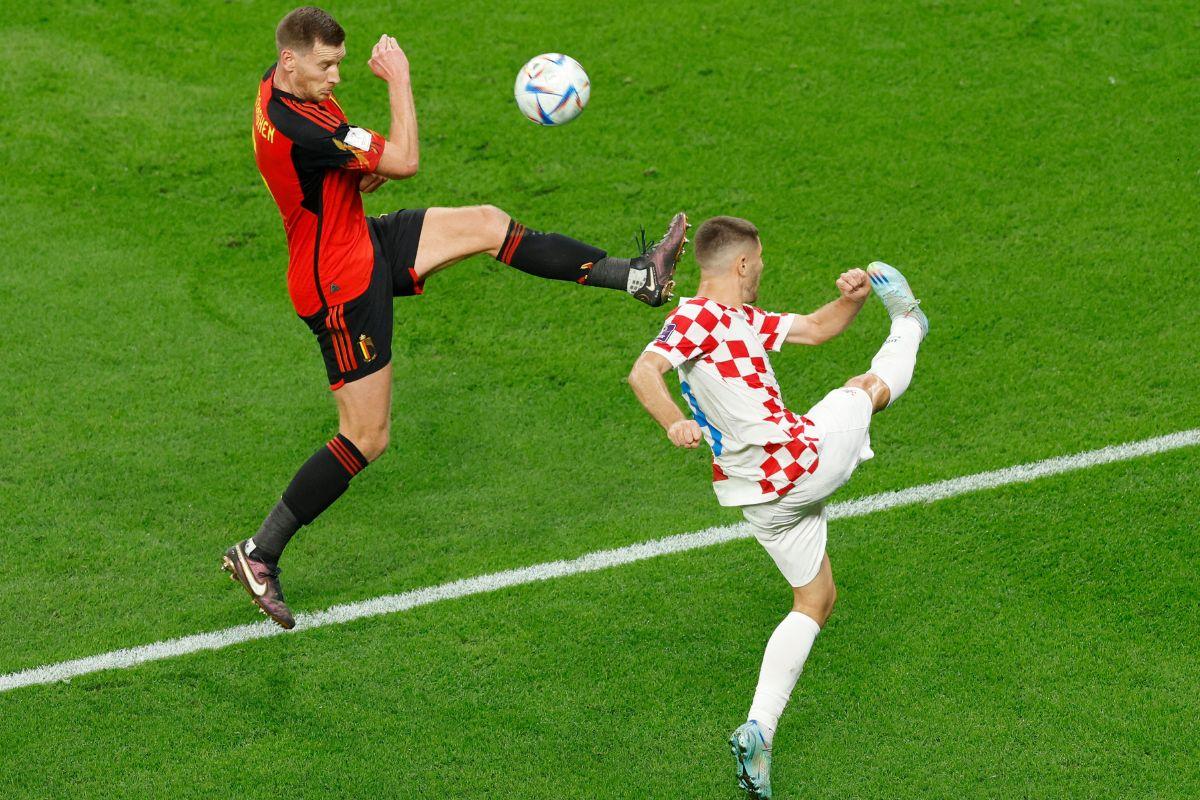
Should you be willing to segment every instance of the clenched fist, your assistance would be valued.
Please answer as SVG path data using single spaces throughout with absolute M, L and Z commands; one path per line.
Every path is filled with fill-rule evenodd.
M 696 448 L 702 439 L 701 432 L 699 426 L 694 420 L 684 419 L 676 422 L 671 425 L 667 432 L 670 441 L 677 447 Z
M 407 57 L 394 38 L 385 34 L 380 39 L 373 48 L 368 64 L 374 74 L 385 81 L 390 81 L 400 79 L 407 80 L 409 76 L 409 63 Z
M 871 291 L 869 277 L 863 269 L 856 269 L 842 273 L 835 283 L 843 298 L 858 302 L 865 301 Z

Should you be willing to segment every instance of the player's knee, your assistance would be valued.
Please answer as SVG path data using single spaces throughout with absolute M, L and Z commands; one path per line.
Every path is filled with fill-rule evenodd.
M 869 392 L 878 381 L 878 377 L 868 374 L 864 374 L 853 377 L 843 385 L 848 388 L 859 388 Z
M 496 206 L 488 204 L 484 204 L 476 207 L 477 212 L 479 213 L 484 224 L 492 226 L 500 226 L 507 227 L 510 218 L 508 214 Z
M 386 450 L 389 444 L 389 432 L 385 429 L 366 431 L 359 431 L 349 437 L 369 463 L 381 456 Z
M 368 440 L 368 454 L 366 454 L 369 461 L 373 461 L 380 457 L 386 450 L 389 446 L 390 440 L 389 434 L 387 430 L 381 430 L 371 435 Z
M 890 399 L 890 389 L 884 381 L 874 374 L 868 373 L 850 379 L 844 386 L 848 388 L 858 388 L 866 392 L 872 401 L 873 408 L 876 412 L 886 407 Z
M 832 613 L 837 597 L 836 585 L 831 582 L 828 586 L 816 591 L 808 590 L 802 596 L 798 591 L 793 606 L 793 611 L 805 614 L 822 626 L 823 626 Z
M 497 245 L 502 244 L 507 232 L 511 218 L 506 212 L 493 205 L 482 205 L 475 208 L 478 219 L 475 230 L 485 232 L 489 242 L 495 241 Z

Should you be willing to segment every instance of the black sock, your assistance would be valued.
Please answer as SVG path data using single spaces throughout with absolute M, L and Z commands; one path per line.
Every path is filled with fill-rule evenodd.
M 605 257 L 594 264 L 586 281 L 587 285 L 591 285 L 620 290 L 627 291 L 629 283 L 629 275 L 632 259 Z
M 626 290 L 629 265 L 628 259 L 607 258 L 605 251 L 561 234 L 532 231 L 514 220 L 510 224 L 504 241 L 496 257 L 500 261 L 529 274 L 550 279 L 568 281 L 622 290 Z
M 349 439 L 339 434 L 325 446 L 318 450 L 299 470 L 285 491 L 281 501 L 268 516 L 259 532 L 254 537 L 254 557 L 267 563 L 277 562 L 286 544 L 299 528 L 312 522 L 346 491 L 352 478 L 367 466 L 367 460 Z M 288 521 L 289 514 L 293 522 Z
M 276 564 L 288 542 L 301 526 L 295 516 L 285 502 L 281 499 L 268 515 L 251 541 L 253 546 L 247 548 L 248 554 L 253 559 L 269 564 Z

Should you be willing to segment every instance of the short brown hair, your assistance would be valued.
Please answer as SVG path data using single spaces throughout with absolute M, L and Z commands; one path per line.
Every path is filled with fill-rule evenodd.
M 295 9 L 286 15 L 280 22 L 276 30 L 276 41 L 277 49 L 280 53 L 285 49 L 301 52 L 308 52 L 318 43 L 336 47 L 344 43 L 345 37 L 344 29 L 326 12 L 319 8 L 309 6 Z
M 708 219 L 700 226 L 695 235 L 694 250 L 696 260 L 702 268 L 720 266 L 711 262 L 722 251 L 731 246 L 755 243 L 759 242 L 759 232 L 755 225 L 745 219 L 729 216 L 719 216 Z

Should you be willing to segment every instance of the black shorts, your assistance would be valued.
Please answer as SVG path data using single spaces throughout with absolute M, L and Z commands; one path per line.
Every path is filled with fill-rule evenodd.
M 366 377 L 388 365 L 392 358 L 393 297 L 417 295 L 423 293 L 423 284 L 415 272 L 415 261 L 426 209 L 403 209 L 383 216 L 366 218 L 375 257 L 369 286 L 361 295 L 347 302 L 327 307 L 313 315 L 303 318 L 317 338 L 324 360 L 331 389 L 336 390 L 346 383 Z

